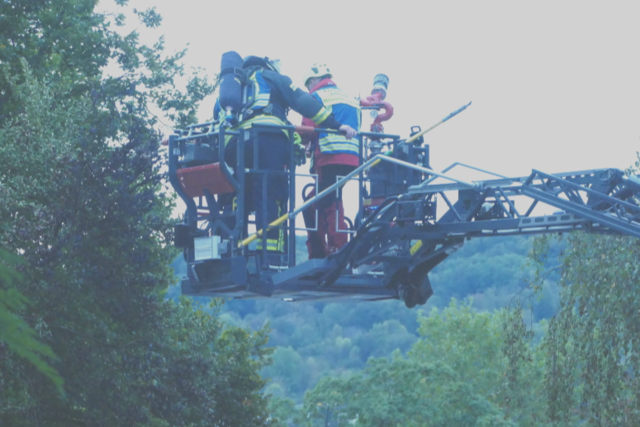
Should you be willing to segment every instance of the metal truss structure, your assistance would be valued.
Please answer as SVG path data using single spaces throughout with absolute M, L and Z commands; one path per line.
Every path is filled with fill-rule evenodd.
M 270 171 L 261 171 L 257 164 L 245 165 L 243 156 L 225 160 L 224 144 L 219 144 L 231 133 L 213 123 L 204 123 L 169 138 L 169 180 L 187 206 L 184 222 L 176 225 L 176 246 L 183 248 L 189 274 L 182 282 L 182 292 L 187 295 L 239 298 L 276 297 L 290 301 L 335 299 L 364 300 L 402 299 L 408 308 L 423 304 L 433 294 L 428 273 L 471 238 L 511 235 L 554 233 L 581 230 L 591 233 L 627 235 L 640 238 L 640 208 L 636 196 L 640 195 L 640 180 L 617 169 L 602 169 L 550 174 L 535 170 L 528 176 L 511 178 L 472 168 L 496 177 L 488 180 L 468 182 L 452 178 L 451 169 L 471 167 L 457 163 L 439 173 L 429 167 L 429 148 L 421 138 L 402 140 L 397 136 L 372 133 L 360 133 L 361 166 L 328 190 L 332 190 L 350 180 L 358 180 L 359 205 L 349 243 L 340 251 L 325 258 L 295 263 L 295 215 L 312 206 L 314 199 L 295 209 L 296 174 L 292 167 L 287 173 L 290 185 L 289 214 L 280 227 L 288 231 L 287 251 L 273 267 L 273 256 L 246 243 L 251 229 L 266 230 L 269 224 L 253 224 L 245 207 L 243 186 L 247 173 L 264 177 Z M 247 141 L 261 131 L 263 126 L 230 135 L 236 138 L 240 153 Z M 293 138 L 294 126 L 281 128 Z M 270 193 L 264 180 L 264 196 Z M 420 129 L 412 128 L 414 136 Z M 232 203 L 223 201 L 235 197 Z

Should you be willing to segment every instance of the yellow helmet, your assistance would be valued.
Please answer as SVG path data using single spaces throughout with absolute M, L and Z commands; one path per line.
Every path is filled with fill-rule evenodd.
M 331 78 L 333 77 L 329 69 L 326 64 L 314 63 L 308 70 L 305 74 L 303 78 L 303 82 L 305 87 L 309 79 L 316 77 L 325 77 Z

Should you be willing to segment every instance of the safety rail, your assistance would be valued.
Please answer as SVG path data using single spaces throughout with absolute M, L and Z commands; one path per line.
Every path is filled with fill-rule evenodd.
M 322 192 L 306 202 L 300 208 L 296 207 L 296 180 L 294 150 L 290 148 L 289 171 L 260 170 L 258 166 L 258 144 L 253 144 L 253 165 L 246 165 L 244 160 L 245 144 L 249 141 L 259 141 L 258 133 L 277 130 L 286 133 L 292 148 L 294 143 L 294 132 L 340 134 L 338 130 L 288 125 L 254 124 L 245 129 L 234 129 L 224 122 L 212 121 L 193 125 L 169 138 L 170 154 L 169 170 L 171 183 L 187 206 L 186 220 L 179 230 L 186 239 L 204 232 L 214 236 L 220 233 L 230 246 L 232 256 L 249 257 L 248 245 L 261 237 L 263 243 L 261 251 L 262 269 L 267 262 L 267 230 L 279 227 L 289 218 L 286 255 L 289 267 L 295 265 L 295 217 L 301 212 L 344 185 L 355 176 L 359 174 L 359 203 L 355 226 L 365 217 L 364 201 L 366 197 L 374 204 L 381 198 L 404 192 L 407 181 L 384 180 L 376 173 L 365 176 L 363 172 L 384 161 L 431 176 L 440 176 L 466 188 L 475 188 L 476 184 L 459 180 L 432 170 L 428 163 L 428 147 L 422 148 L 422 136 L 468 107 L 468 103 L 424 131 L 412 127 L 412 136 L 403 141 L 396 135 L 388 135 L 381 132 L 359 132 L 357 137 L 360 162 L 369 157 L 373 157 Z M 288 202 L 289 212 L 269 224 L 265 215 L 260 221 L 251 222 L 247 215 L 244 190 L 246 173 L 264 176 L 276 174 L 288 174 L 289 190 Z M 223 178 L 234 189 L 233 212 L 225 212 L 228 201 L 221 202 L 215 194 L 229 193 L 229 186 L 205 186 L 202 181 L 216 176 Z M 190 142 L 198 146 L 209 146 L 214 153 L 210 157 L 215 163 L 205 175 L 200 175 L 196 168 L 199 162 L 195 161 L 200 155 Z M 402 150 L 395 150 L 401 142 L 407 145 L 411 156 L 418 156 L 421 160 L 416 164 L 405 160 Z M 227 160 L 227 142 L 231 138 L 236 138 L 236 158 Z M 204 186 L 194 191 L 185 192 L 180 186 L 188 177 L 195 186 Z M 246 233 L 248 224 L 254 224 L 257 231 L 246 239 L 241 239 L 242 234 Z M 263 202 L 262 211 L 266 213 L 267 179 L 263 179 Z M 384 148 L 397 153 L 390 157 L 379 154 Z M 407 172 L 409 182 L 415 182 L 420 176 Z M 204 196 L 209 214 L 197 210 L 204 207 L 202 201 Z M 209 222 L 203 230 L 198 227 L 199 220 Z M 208 158 L 210 150 L 204 149 L 201 155 Z M 185 252 L 185 256 L 190 263 L 192 255 Z M 198 205 L 193 201 L 194 196 L 199 197 Z M 393 173 L 396 169 L 386 170 L 385 174 Z
M 473 166 L 469 165 L 459 162 L 455 162 L 442 170 L 441 173 L 445 173 L 449 171 L 458 166 L 465 167 L 465 168 L 473 170 L 490 175 L 496 176 L 503 179 L 510 179 L 503 175 L 483 169 Z M 433 181 L 439 177 L 435 176 L 426 180 L 422 183 L 414 187 L 416 188 L 420 188 L 428 186 Z
M 170 136 L 166 142 L 169 147 L 170 154 L 169 169 L 170 181 L 178 194 L 187 206 L 187 224 L 195 224 L 199 221 L 209 221 L 208 216 L 197 210 L 204 207 L 201 201 L 196 205 L 192 197 L 194 193 L 188 194 L 182 188 L 178 179 L 179 170 L 184 170 L 177 159 L 185 157 L 189 144 L 206 146 L 206 141 L 210 140 L 210 147 L 216 154 L 215 161 L 220 171 L 236 192 L 237 212 L 234 233 L 225 224 L 217 223 L 212 231 L 223 229 L 225 234 L 238 236 L 230 239 L 232 248 L 237 246 L 232 241 L 239 241 L 245 221 L 245 208 L 244 191 L 237 191 L 244 186 L 246 173 L 269 174 L 285 174 L 289 176 L 289 206 L 291 210 L 295 209 L 296 192 L 295 183 L 296 179 L 295 167 L 289 167 L 289 171 L 263 171 L 258 168 L 258 144 L 253 144 L 254 153 L 252 165 L 245 165 L 244 159 L 245 143 L 250 140 L 256 140 L 260 132 L 279 130 L 286 132 L 292 147 L 294 143 L 294 132 L 303 133 L 328 133 L 339 134 L 338 130 L 289 125 L 261 124 L 254 124 L 247 128 L 232 131 L 227 125 L 218 121 L 210 121 L 189 126 L 183 131 Z M 380 140 L 389 147 L 395 147 L 400 136 L 373 132 L 361 132 L 357 135 L 360 158 L 366 157 L 367 148 L 365 138 Z M 288 228 L 288 265 L 295 265 L 295 225 L 293 221 Z M 228 160 L 227 145 L 224 141 L 230 136 L 237 138 L 237 158 Z M 267 256 L 266 232 L 263 237 L 262 254 L 265 260 Z M 289 165 L 295 165 L 294 150 L 290 149 Z M 216 201 L 204 193 L 208 205 L 216 206 Z M 256 228 L 268 229 L 272 227 L 266 223 L 262 225 L 255 223 Z M 243 249 L 247 246 L 241 244 L 236 247 L 242 251 L 237 254 L 248 255 Z M 203 191 L 199 190 L 196 194 L 202 196 Z M 360 201 L 360 211 L 362 208 L 362 201 Z M 221 218 L 226 214 L 216 216 Z
M 471 189 L 478 188 L 478 184 L 456 179 L 430 169 L 390 157 L 380 154 L 374 157 L 345 176 L 334 184 L 307 201 L 303 205 L 287 214 L 286 214 L 269 224 L 268 230 L 273 227 L 277 227 L 288 219 L 293 219 L 301 212 L 343 185 L 356 175 L 375 166 L 382 161 L 386 161 L 428 174 L 433 175 L 450 180 L 458 184 L 463 185 Z M 264 233 L 262 229 L 240 242 L 238 247 L 242 247 L 247 245 L 259 237 Z

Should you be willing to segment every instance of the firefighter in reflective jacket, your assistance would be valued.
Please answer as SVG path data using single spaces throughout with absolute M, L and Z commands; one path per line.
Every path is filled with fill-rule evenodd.
M 339 177 L 347 175 L 359 165 L 359 144 L 355 133 L 346 135 L 338 134 L 319 133 L 312 137 L 302 138 L 312 155 L 311 173 L 318 173 L 318 190 L 321 192 L 336 182 Z M 318 215 L 317 231 L 308 232 L 307 246 L 310 258 L 322 258 L 331 253 L 338 251 L 347 243 L 346 224 L 344 220 L 344 209 L 342 201 L 342 187 L 337 194 L 333 192 L 316 203 Z M 361 114 L 359 102 L 345 93 L 331 80 L 332 75 L 326 64 L 314 64 L 304 76 L 304 83 L 312 96 L 322 103 L 325 108 L 332 113 L 339 122 L 347 124 L 358 132 L 360 128 Z M 314 228 L 316 216 L 314 209 L 307 209 L 303 214 L 307 228 Z M 324 127 L 324 125 L 318 126 L 308 119 L 303 119 L 303 124 L 318 127 Z
M 250 89 L 247 103 L 242 107 L 241 121 L 230 129 L 234 131 L 248 128 L 254 124 L 288 125 L 286 114 L 289 107 L 319 126 L 342 131 L 351 136 L 357 133 L 350 125 L 337 121 L 332 112 L 307 93 L 295 86 L 290 78 L 279 73 L 279 66 L 267 58 L 249 56 L 244 59 L 242 66 Z M 247 168 L 253 168 L 254 156 L 254 144 L 258 143 L 258 168 L 267 173 L 262 176 L 247 175 L 245 190 L 247 206 L 246 212 L 256 211 L 256 229 L 263 229 L 264 225 L 276 219 L 286 212 L 289 192 L 287 175 L 283 173 L 288 162 L 290 148 L 288 134 L 285 130 L 262 130 L 258 133 L 257 141 L 250 140 L 245 146 L 245 164 Z M 281 253 L 285 250 L 285 239 L 282 229 L 272 229 L 267 232 L 267 251 Z M 235 164 L 237 153 L 237 141 L 229 137 L 225 142 L 226 146 L 225 157 L 228 162 Z M 266 212 L 263 212 L 263 192 L 262 177 L 267 180 Z M 262 249 L 262 240 L 258 239 L 258 249 Z

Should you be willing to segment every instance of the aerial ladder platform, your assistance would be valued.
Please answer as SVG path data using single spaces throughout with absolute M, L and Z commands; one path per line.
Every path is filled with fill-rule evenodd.
M 424 304 L 433 293 L 428 274 L 470 238 L 583 231 L 590 233 L 634 236 L 640 239 L 640 179 L 617 169 L 598 169 L 552 174 L 536 170 L 525 176 L 507 177 L 465 164 L 456 163 L 438 172 L 430 167 L 429 144 L 424 143 L 424 132 L 417 126 L 411 128 L 411 136 L 405 139 L 378 131 L 359 133 L 360 166 L 326 190 L 296 208 L 296 182 L 301 179 L 293 167 L 281 172 L 259 170 L 258 164 L 246 165 L 242 154 L 244 145 L 262 131 L 281 129 L 288 133 L 293 148 L 294 132 L 335 132 L 327 129 L 305 129 L 294 126 L 256 125 L 240 132 L 232 132 L 222 123 L 213 121 L 188 127 L 169 136 L 169 180 L 187 208 L 183 220 L 175 226 L 175 245 L 183 250 L 188 274 L 181 282 L 184 295 L 245 299 L 267 297 L 293 301 L 348 300 L 354 301 L 401 300 L 410 308 Z M 339 251 L 323 259 L 296 260 L 296 231 L 306 231 L 296 227 L 296 215 L 312 207 L 317 200 L 347 183 L 357 186 L 357 213 L 351 222 L 349 243 Z M 244 182 L 249 173 L 262 178 L 269 173 L 286 174 L 289 184 L 289 213 L 271 223 L 256 224 L 250 212 L 245 212 Z M 287 232 L 286 250 L 273 266 L 273 255 L 264 249 L 256 249 L 255 242 L 266 238 L 262 230 L 275 226 Z M 454 179 L 453 172 L 458 169 L 472 169 L 491 178 L 478 181 Z M 228 135 L 237 138 L 237 158 L 227 160 L 223 141 Z M 388 107 L 380 100 L 365 104 L 370 110 Z M 264 195 L 271 194 L 263 178 Z M 292 148 L 289 165 L 295 165 Z M 465 106 L 438 123 L 446 121 Z M 307 180 L 317 177 L 306 175 Z

